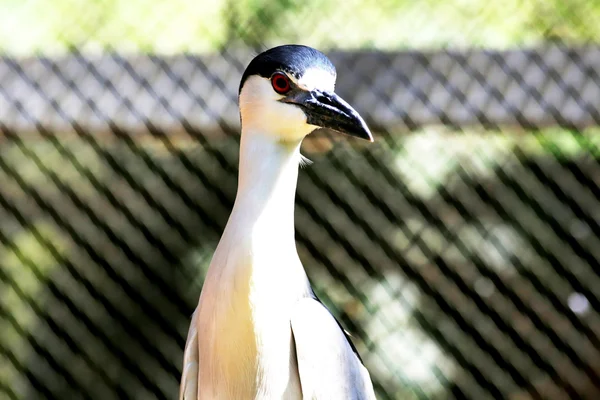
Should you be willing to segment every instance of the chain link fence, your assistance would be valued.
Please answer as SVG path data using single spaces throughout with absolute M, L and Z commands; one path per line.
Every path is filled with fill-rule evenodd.
M 338 68 L 338 91 L 363 114 L 377 137 L 373 145 L 319 131 L 306 140 L 302 150 L 315 164 L 300 171 L 296 210 L 298 251 L 317 292 L 351 334 L 372 376 L 379 399 L 599 399 L 600 393 L 600 4 L 597 0 L 484 2 L 399 0 L 383 2 L 274 1 L 163 1 L 0 0 L 0 399 L 176 399 L 185 335 L 211 257 L 235 199 L 239 137 L 237 89 L 243 68 L 258 51 L 276 44 L 299 41 L 327 52 Z

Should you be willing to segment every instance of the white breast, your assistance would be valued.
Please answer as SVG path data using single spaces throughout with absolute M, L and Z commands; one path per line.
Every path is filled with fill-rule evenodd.
M 308 296 L 310 289 L 306 276 L 294 249 L 288 249 L 275 243 L 266 244 L 255 241 L 253 245 L 245 246 L 240 243 L 226 251 L 217 250 L 212 263 L 224 263 L 218 268 L 211 268 L 203 289 L 198 311 L 198 323 L 199 335 L 205 337 L 199 341 L 199 383 L 201 398 L 218 399 L 301 399 L 302 395 L 293 345 L 290 322 L 292 310 L 298 299 Z
M 282 258 L 278 261 L 270 261 L 278 263 L 284 262 L 288 265 L 271 265 L 269 277 L 260 275 L 267 274 L 266 268 L 255 268 L 251 292 L 251 300 L 257 340 L 258 358 L 258 398 L 265 399 L 301 399 L 302 395 L 291 329 L 291 320 L 292 312 L 299 299 L 308 295 L 310 289 L 303 269 L 298 259 Z M 266 265 L 266 260 L 262 261 L 259 265 Z M 295 251 L 286 253 L 295 255 Z

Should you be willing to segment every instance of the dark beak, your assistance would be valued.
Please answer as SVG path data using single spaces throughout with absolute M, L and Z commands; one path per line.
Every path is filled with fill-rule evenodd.
M 299 90 L 281 101 L 296 104 L 303 109 L 307 117 L 307 122 L 311 125 L 319 127 L 326 128 L 373 142 L 373 137 L 365 122 L 359 114 L 343 99 L 333 92 L 329 92 L 316 90 L 310 91 Z

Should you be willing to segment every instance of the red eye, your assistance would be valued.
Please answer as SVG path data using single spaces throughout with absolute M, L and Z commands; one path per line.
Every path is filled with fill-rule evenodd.
M 288 92 L 291 88 L 290 82 L 288 77 L 284 74 L 279 72 L 272 75 L 271 80 L 272 86 L 275 91 L 280 94 L 284 94 Z

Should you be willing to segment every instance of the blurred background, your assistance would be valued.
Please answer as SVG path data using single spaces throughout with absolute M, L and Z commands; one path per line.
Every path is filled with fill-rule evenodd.
M 245 65 L 261 50 L 283 43 L 305 43 L 328 53 L 338 68 L 338 92 L 360 111 L 377 136 L 373 145 L 319 131 L 305 142 L 303 151 L 315 164 L 300 171 L 296 211 L 298 250 L 317 292 L 351 334 L 373 378 L 379 399 L 600 399 L 600 0 L 444 0 L 331 1 L 321 0 L 0 0 L 0 399 L 176 399 L 188 321 L 198 299 L 204 275 L 231 208 L 236 189 L 239 136 L 237 89 Z

